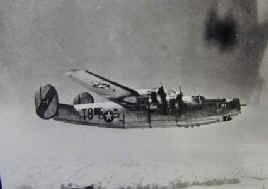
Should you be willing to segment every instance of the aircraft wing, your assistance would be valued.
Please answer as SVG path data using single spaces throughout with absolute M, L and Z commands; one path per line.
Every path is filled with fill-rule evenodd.
M 68 72 L 67 71 L 66 75 L 76 82 L 80 84 L 89 90 L 93 92 L 110 100 L 115 101 L 118 103 L 119 99 L 130 96 L 139 96 L 139 93 L 135 90 L 103 77 L 87 70 L 72 70 Z

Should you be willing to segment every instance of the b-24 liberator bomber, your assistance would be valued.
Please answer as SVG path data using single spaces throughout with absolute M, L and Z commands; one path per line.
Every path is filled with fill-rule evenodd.
M 133 89 L 86 70 L 70 70 L 66 75 L 89 90 L 78 94 L 73 100 L 73 104 L 64 104 L 59 102 L 58 94 L 55 88 L 50 84 L 40 87 L 35 94 L 35 107 L 37 115 L 41 118 L 46 120 L 51 119 L 70 123 L 111 128 L 142 128 L 165 127 L 191 127 L 209 124 L 224 121 L 231 121 L 233 117 L 241 113 L 241 104 L 239 98 L 225 99 L 227 98 L 208 99 L 203 96 L 185 96 L 181 90 L 168 90 L 167 92 L 163 86 L 147 89 Z M 106 102 L 95 102 L 93 97 L 88 91 L 104 97 L 109 101 Z

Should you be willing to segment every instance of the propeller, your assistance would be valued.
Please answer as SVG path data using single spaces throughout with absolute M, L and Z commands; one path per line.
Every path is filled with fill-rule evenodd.
M 183 93 L 180 85 L 179 88 L 179 93 L 176 98 L 176 100 L 178 107 L 178 111 L 179 115 L 183 110 L 184 108 L 183 97 Z

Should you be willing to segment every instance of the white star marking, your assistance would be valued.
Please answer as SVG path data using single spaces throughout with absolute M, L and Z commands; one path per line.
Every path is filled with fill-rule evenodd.
M 108 111 L 105 115 L 106 119 L 110 121 L 111 119 L 112 121 L 112 115 L 110 111 Z

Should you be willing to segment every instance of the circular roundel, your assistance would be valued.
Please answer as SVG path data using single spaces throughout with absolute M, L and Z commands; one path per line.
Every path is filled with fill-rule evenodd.
M 108 110 L 104 112 L 103 117 L 105 121 L 109 123 L 113 121 L 114 118 L 113 113 L 111 110 Z
M 92 95 L 87 92 L 84 92 L 79 94 L 73 99 L 73 103 L 74 105 L 79 104 L 85 104 L 94 103 L 94 99 Z
M 48 84 L 47 85 L 40 87 L 38 91 L 36 91 L 35 96 L 35 104 L 36 112 L 38 116 L 44 119 L 49 119 L 53 117 L 57 114 L 59 105 L 58 95 L 56 90 L 52 85 Z

